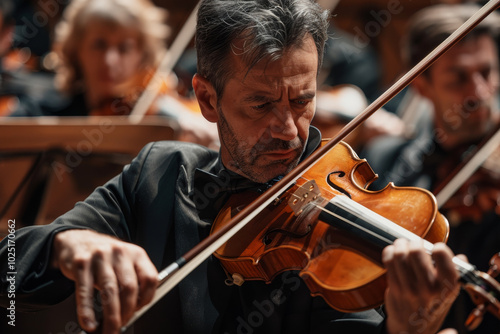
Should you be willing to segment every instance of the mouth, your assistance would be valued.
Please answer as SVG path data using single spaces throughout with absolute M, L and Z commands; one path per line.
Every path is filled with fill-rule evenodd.
M 100 80 L 103 82 L 114 82 L 116 81 L 115 77 L 108 74 L 104 74 L 100 76 Z
M 472 112 L 469 112 L 468 116 L 469 120 L 484 121 L 488 120 L 491 116 L 490 113 L 490 109 L 485 107 L 482 107 L 477 109 Z
M 263 155 L 273 160 L 287 160 L 295 157 L 297 153 L 296 154 L 296 150 L 281 150 L 277 151 L 274 151 L 263 153 Z

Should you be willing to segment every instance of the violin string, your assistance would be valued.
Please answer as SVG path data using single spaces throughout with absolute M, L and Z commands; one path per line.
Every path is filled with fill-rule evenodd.
M 334 217 L 339 220 L 343 221 L 356 228 L 362 231 L 367 233 L 381 241 L 385 242 L 388 245 L 392 244 L 393 240 L 388 239 L 377 233 L 345 217 L 344 217 L 317 204 L 312 204 L 314 205 L 319 209 Z M 356 218 L 360 218 L 362 217 L 358 217 Z
M 378 234 L 374 231 L 355 222 L 340 216 L 331 211 L 324 208 L 320 208 L 324 211 L 349 224 L 354 227 L 364 231 L 386 243 L 388 245 L 392 244 L 395 239 L 400 238 L 405 238 L 409 240 L 423 240 L 426 251 L 432 251 L 432 243 L 429 242 L 377 213 L 354 201 L 344 196 L 339 195 L 332 198 L 329 202 L 335 206 L 347 212 L 361 221 L 365 222 L 378 229 L 392 236 L 394 240 L 387 239 Z
M 394 240 L 386 238 L 378 233 L 347 218 L 339 215 L 317 204 L 313 204 L 319 209 L 352 226 L 384 242 L 390 246 L 396 238 L 404 238 L 408 240 L 422 240 L 425 248 L 429 254 L 432 254 L 433 244 L 417 235 L 405 229 L 397 224 L 360 204 L 342 195 L 337 195 L 328 202 L 346 211 L 361 221 L 364 221 L 372 226 L 385 232 L 392 236 Z M 474 266 L 454 256 L 452 260 L 463 279 L 470 282 L 477 282 L 476 270 Z

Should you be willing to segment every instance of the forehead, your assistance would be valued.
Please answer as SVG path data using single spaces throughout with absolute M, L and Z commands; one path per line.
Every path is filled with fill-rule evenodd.
M 233 51 L 229 57 L 229 61 L 232 71 L 231 77 L 228 81 L 234 81 L 248 87 L 259 87 L 270 90 L 286 84 L 297 84 L 316 79 L 318 67 L 318 56 L 316 47 L 312 36 L 307 36 L 301 45 L 290 47 L 284 50 L 277 60 L 264 59 L 259 62 L 249 69 L 244 57 L 242 53 L 244 49 L 244 43 L 240 40 L 233 44 Z
M 476 69 L 477 67 L 488 66 L 498 67 L 498 51 L 494 41 L 490 36 L 484 35 L 480 35 L 480 36 L 469 38 L 457 44 L 436 61 L 432 67 L 432 71 L 435 72 L 451 71 L 459 69 L 466 71 Z
M 116 39 L 129 38 L 139 38 L 141 34 L 139 30 L 136 27 L 123 25 L 115 21 L 107 20 L 99 17 L 95 17 L 90 20 L 88 25 L 85 28 L 83 33 L 84 37 L 104 37 Z

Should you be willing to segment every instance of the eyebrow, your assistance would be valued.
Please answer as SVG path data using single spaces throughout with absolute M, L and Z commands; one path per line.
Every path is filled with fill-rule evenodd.
M 307 91 L 300 95 L 296 98 L 294 100 L 306 99 L 307 100 L 312 99 L 316 96 L 316 92 L 314 91 Z
M 444 69 L 445 72 L 467 72 L 471 69 L 467 67 L 462 67 L 454 65 L 452 65 Z M 476 66 L 474 66 L 474 69 L 478 69 L 480 71 L 488 70 L 490 70 L 488 71 L 495 70 L 495 66 L 489 63 L 484 63 L 486 64 L 480 64 Z
M 245 103 L 255 103 L 278 102 L 281 100 L 281 96 L 278 100 L 274 100 L 267 96 L 263 95 L 251 95 L 246 97 L 245 97 L 242 102 Z M 316 92 L 311 91 L 301 94 L 291 100 L 298 100 L 305 99 L 307 100 L 312 99 L 316 96 Z
M 252 95 L 245 97 L 242 102 L 251 104 L 252 103 L 259 103 L 272 102 L 276 102 L 280 100 L 281 98 L 280 96 L 280 98 L 276 100 L 272 100 L 270 97 L 262 95 Z

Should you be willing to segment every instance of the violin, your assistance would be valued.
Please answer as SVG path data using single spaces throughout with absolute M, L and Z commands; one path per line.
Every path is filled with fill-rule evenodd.
M 348 144 L 341 142 L 310 170 L 303 175 L 293 186 L 243 228 L 238 234 L 214 253 L 237 284 L 242 280 L 263 280 L 269 283 L 278 273 L 288 270 L 298 270 L 314 295 L 321 295 L 331 307 L 344 312 L 362 311 L 382 305 L 385 288 L 384 271 L 381 259 L 382 249 L 404 234 L 408 238 L 422 237 L 433 243 L 447 240 L 449 230 L 446 220 L 438 211 L 432 195 L 424 189 L 395 187 L 391 184 L 381 191 L 371 191 L 366 188 L 376 179 L 376 175 L 366 161 L 359 159 Z M 212 226 L 212 233 L 218 230 L 252 197 L 247 192 L 232 196 Z M 415 234 L 411 235 L 398 226 Z
M 438 212 L 437 204 L 432 194 L 426 190 L 412 187 L 396 187 L 392 184 L 379 191 L 366 190 L 377 177 L 365 159 L 359 159 L 347 143 L 341 142 L 310 170 L 297 180 L 296 184 L 279 197 L 254 218 L 237 234 L 214 253 L 230 277 L 226 283 L 240 285 L 247 280 L 262 280 L 269 283 L 280 272 L 297 269 L 313 296 L 321 296 L 333 308 L 343 312 L 356 312 L 378 307 L 384 302 L 384 293 L 386 289 L 385 272 L 381 260 L 381 250 L 399 238 L 413 240 L 423 238 L 428 251 L 432 251 L 432 243 L 447 241 L 449 230 L 446 218 Z M 473 299 L 485 302 L 483 307 L 500 318 L 500 284 L 489 275 L 476 271 L 474 267 L 455 258 L 454 262 L 466 290 L 471 294 Z M 233 195 L 219 214 L 212 227 L 212 234 L 220 229 L 251 200 L 260 195 L 257 191 Z M 471 325 L 478 326 L 476 318 L 470 320 Z
M 468 179 L 464 183 L 457 191 L 441 208 L 442 212 L 445 212 L 451 224 L 458 225 L 463 222 L 470 221 L 479 224 L 483 218 L 484 214 L 490 212 L 495 212 L 495 214 L 500 215 L 500 180 L 495 177 L 496 172 L 491 173 L 487 168 L 481 168 Z

